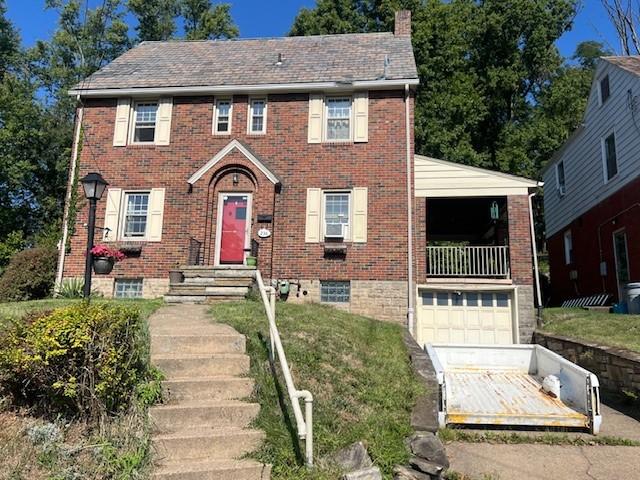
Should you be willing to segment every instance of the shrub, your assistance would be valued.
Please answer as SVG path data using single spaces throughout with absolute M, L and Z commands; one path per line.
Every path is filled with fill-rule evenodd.
M 0 387 L 18 403 L 36 407 L 47 413 L 78 414 L 88 419 L 96 419 L 104 413 L 116 413 L 125 409 L 130 405 L 139 385 L 153 379 L 148 360 L 148 332 L 138 310 L 129 306 L 97 304 L 82 303 L 58 309 L 38 318 L 13 322 L 0 342 Z
M 58 296 L 62 298 L 73 299 L 83 298 L 84 279 L 80 278 L 70 278 L 63 281 L 59 289 Z
M 45 248 L 33 248 L 16 253 L 0 278 L 0 301 L 19 301 L 44 298 L 50 295 L 54 283 L 57 254 L 55 249 Z

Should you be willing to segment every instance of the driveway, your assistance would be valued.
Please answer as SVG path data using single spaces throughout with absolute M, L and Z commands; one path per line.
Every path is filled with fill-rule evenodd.
M 499 444 L 454 442 L 446 445 L 451 464 L 451 470 L 476 478 L 482 478 L 485 474 L 501 480 L 547 480 L 551 478 L 566 480 L 603 480 L 640 478 L 640 447 L 604 446 L 584 446 L 528 444 Z M 617 411 L 602 405 L 603 423 L 600 436 L 613 436 L 631 440 L 640 441 L 640 422 Z M 535 435 L 535 432 L 521 432 L 527 435 Z M 574 434 L 587 438 L 591 436 L 584 434 Z

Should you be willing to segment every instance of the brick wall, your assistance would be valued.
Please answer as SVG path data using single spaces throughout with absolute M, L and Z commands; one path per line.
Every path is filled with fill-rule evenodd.
M 514 284 L 521 285 L 532 285 L 533 281 L 532 244 L 530 226 L 528 199 L 528 195 L 512 195 L 507 197 L 509 237 L 510 259 L 511 274 Z
M 401 281 L 406 279 L 407 263 L 406 163 L 403 91 L 371 91 L 369 95 L 369 139 L 368 143 L 308 144 L 307 139 L 308 94 L 281 94 L 268 96 L 267 134 L 251 135 L 246 133 L 248 96 L 234 95 L 232 130 L 230 135 L 212 135 L 213 97 L 175 97 L 172 115 L 170 146 L 131 145 L 126 147 L 112 147 L 116 99 L 87 100 L 84 116 L 84 134 L 79 171 L 80 177 L 91 171 L 99 171 L 113 188 L 134 189 L 166 188 L 162 242 L 143 242 L 140 258 L 130 258 L 116 265 L 110 277 L 166 278 L 170 269 L 187 261 L 189 241 L 192 237 L 204 243 L 206 259 L 212 262 L 216 220 L 217 194 L 222 191 L 247 191 L 254 195 L 252 237 L 260 242 L 259 266 L 270 278 Z M 335 188 L 368 187 L 368 240 L 366 244 L 348 244 L 346 258 L 337 260 L 325 258 L 323 244 L 306 244 L 304 240 L 306 188 Z M 235 138 L 243 142 L 282 180 L 282 190 L 276 193 L 275 186 L 238 151 L 230 154 L 190 188 L 187 181 L 192 174 Z M 71 250 L 66 259 L 64 277 L 81 275 L 84 267 L 87 212 L 86 202 L 81 197 L 75 227 L 76 231 L 70 240 Z M 267 240 L 258 239 L 256 216 L 263 213 L 275 215 L 273 223 L 267 226 L 274 234 Z M 105 205 L 105 198 L 98 205 L 97 226 L 103 226 Z M 239 172 L 240 182 L 234 186 L 231 180 L 233 172 Z M 413 121 L 413 98 L 410 107 Z
M 630 281 L 640 281 L 640 204 L 640 177 L 627 185 L 579 217 L 547 239 L 550 263 L 552 291 L 552 303 L 557 304 L 566 299 L 597 294 L 605 292 L 611 294 L 617 299 L 618 291 L 613 244 L 613 233 L 622 229 L 626 231 Z M 564 232 L 570 229 L 572 233 L 574 263 L 568 265 L 565 263 L 564 242 Z M 606 262 L 606 275 L 602 277 L 600 270 L 600 261 Z M 578 271 L 576 280 L 570 279 L 570 270 Z

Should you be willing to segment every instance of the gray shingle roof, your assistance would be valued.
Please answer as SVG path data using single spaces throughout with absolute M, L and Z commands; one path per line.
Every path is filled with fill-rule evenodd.
M 143 42 L 119 57 L 77 85 L 75 89 L 94 89 L 255 85 L 293 83 L 412 79 L 418 78 L 410 38 L 406 36 L 396 36 L 390 33 L 369 33 L 365 34 L 354 34 L 215 41 L 189 41 Z M 276 65 L 278 54 L 282 54 L 282 65 Z M 385 76 L 385 54 L 389 60 Z

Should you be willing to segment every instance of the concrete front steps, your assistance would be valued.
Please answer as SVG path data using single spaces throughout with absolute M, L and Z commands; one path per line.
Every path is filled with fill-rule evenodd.
M 165 299 L 166 303 L 207 303 L 219 301 L 231 301 L 244 299 L 252 286 L 255 278 L 255 268 L 242 265 L 225 265 L 217 267 L 205 266 L 185 266 L 181 268 L 185 281 L 181 283 L 171 283 Z
M 245 338 L 227 325 L 209 323 L 206 305 L 173 305 L 162 308 L 150 318 L 152 362 L 165 373 L 165 379 L 162 383 L 164 404 L 150 408 L 149 414 L 154 433 L 152 438 L 156 466 L 152 479 L 160 480 L 269 480 L 271 467 L 242 457 L 259 448 L 264 439 L 264 432 L 249 427 L 259 411 L 259 404 L 243 401 L 252 394 L 254 383 L 247 375 L 249 370 L 249 359 L 245 352 Z

